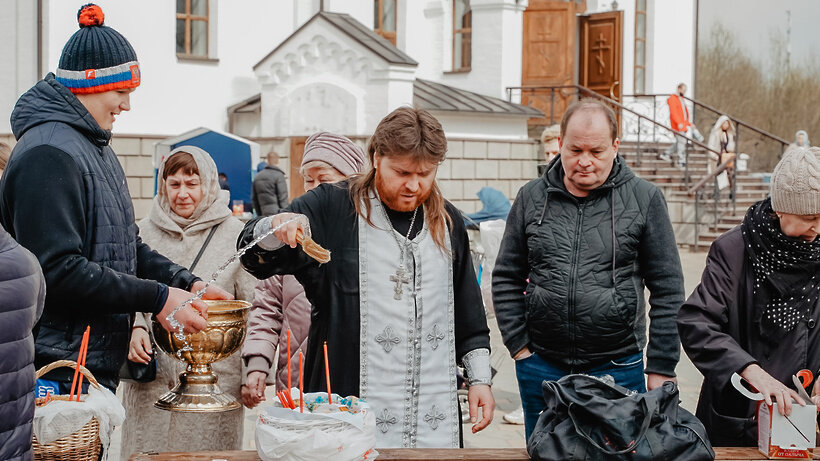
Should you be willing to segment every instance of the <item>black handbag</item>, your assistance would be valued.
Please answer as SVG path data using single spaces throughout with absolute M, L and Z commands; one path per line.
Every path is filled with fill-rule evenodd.
M 134 362 L 127 359 L 123 364 L 119 372 L 119 376 L 120 380 L 126 380 L 141 383 L 153 382 L 156 379 L 157 365 L 156 357 L 152 354 L 151 360 L 146 364 Z
M 546 407 L 541 414 L 527 444 L 527 450 L 532 460 L 678 460 L 697 461 L 714 459 L 714 452 L 708 440 L 704 426 L 694 415 L 679 406 L 679 393 L 676 384 L 668 381 L 660 387 L 645 393 L 636 393 L 602 379 L 586 375 L 566 375 L 557 381 L 544 381 L 542 386 Z

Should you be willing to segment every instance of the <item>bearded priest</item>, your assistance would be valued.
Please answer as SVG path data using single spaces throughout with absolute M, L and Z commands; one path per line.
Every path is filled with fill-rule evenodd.
M 463 445 L 457 394 L 457 365 L 463 365 L 469 387 L 467 401 L 474 434 L 491 423 L 495 404 L 491 389 L 490 347 L 489 332 L 461 212 L 444 199 L 435 181 L 438 168 L 446 156 L 447 142 L 440 123 L 425 110 L 402 107 L 387 115 L 378 125 L 367 147 L 371 166 L 364 174 L 339 183 L 321 185 L 294 200 L 286 212 L 248 222 L 238 242 L 241 247 L 277 228 L 241 257 L 243 267 L 258 278 L 292 273 L 303 285 L 312 310 L 305 370 L 305 391 L 326 391 L 323 344 L 327 343 L 332 391 L 342 396 L 357 395 L 367 401 L 376 416 L 377 447 L 408 447 L 457 448 Z M 331 252 L 331 261 L 322 265 L 297 246 L 297 234 L 307 236 Z

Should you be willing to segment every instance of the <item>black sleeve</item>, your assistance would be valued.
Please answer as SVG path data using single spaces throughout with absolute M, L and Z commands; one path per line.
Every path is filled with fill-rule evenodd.
M 305 277 L 318 276 L 319 263 L 314 260 L 301 250 L 299 246 L 292 248 L 284 246 L 272 251 L 265 250 L 257 244 L 249 249 L 240 259 L 242 266 L 251 274 L 261 280 L 277 275 L 292 274 Z M 289 208 L 284 211 L 306 215 L 310 223 L 313 239 L 322 246 L 327 244 L 325 219 L 327 216 L 326 209 L 332 206 L 325 207 L 324 201 L 331 200 L 325 193 L 329 188 L 320 186 L 295 199 Z M 254 240 L 254 229 L 256 225 L 263 217 L 259 217 L 249 221 L 243 229 L 238 238 L 237 249 L 243 248 Z
M 654 195 L 650 201 L 646 216 L 646 226 L 639 245 L 638 255 L 640 268 L 646 285 L 650 293 L 649 302 L 649 339 L 646 354 L 647 359 L 646 372 L 675 377 L 675 368 L 680 358 L 680 343 L 676 322 L 677 315 L 684 298 L 683 275 L 673 228 L 667 210 L 666 203 L 660 190 L 656 189 Z
M 738 280 L 743 271 L 743 260 L 729 255 L 741 253 L 736 246 L 744 243 L 723 238 L 716 240 L 710 248 L 701 281 L 680 309 L 677 318 L 677 325 L 683 346 L 692 362 L 708 381 L 722 385 L 729 383 L 732 373 L 739 372 L 757 360 L 743 348 L 729 332 L 733 309 L 737 309 L 738 289 Z M 731 243 L 735 248 L 727 248 L 725 243 Z
M 512 357 L 528 345 L 530 341 L 527 326 L 525 302 L 526 279 L 529 272 L 528 253 L 524 216 L 525 200 L 529 200 L 529 196 L 525 196 L 523 188 L 520 189 L 508 215 L 505 229 L 492 275 L 492 290 L 494 307 L 499 328 L 504 342 Z
M 196 280 L 201 280 L 182 266 L 176 264 L 166 257 L 152 249 L 137 236 L 137 259 L 138 263 L 137 272 L 137 277 L 145 279 L 154 280 L 165 284 L 169 286 L 179 288 L 188 291 Z
M 454 317 L 456 349 L 456 356 L 459 360 L 470 351 L 481 348 L 490 349 L 489 331 L 480 289 L 473 266 L 464 220 L 460 211 L 448 202 L 446 209 L 452 220 L 451 241 L 453 256 Z
M 153 312 L 160 286 L 157 282 L 118 272 L 88 260 L 83 251 L 87 237 L 87 217 L 90 213 L 87 208 L 84 179 L 77 165 L 69 155 L 61 150 L 50 146 L 41 146 L 22 153 L 20 158 L 10 164 L 6 172 L 2 189 L 3 224 L 19 243 L 36 255 L 46 279 L 48 304 L 86 313 Z

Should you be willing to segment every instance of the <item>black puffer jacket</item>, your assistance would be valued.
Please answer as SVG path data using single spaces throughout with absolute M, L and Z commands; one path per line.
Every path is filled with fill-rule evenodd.
M 156 313 L 161 309 L 166 291 L 156 281 L 186 289 L 195 278 L 186 270 L 153 251 L 140 241 L 124 172 L 109 144 L 111 133 L 102 129 L 76 97 L 49 74 L 19 99 L 11 116 L 12 130 L 18 140 L 0 185 L 0 222 L 18 242 L 37 256 L 46 278 L 48 295 L 43 316 L 34 331 L 36 348 L 35 364 L 39 367 L 60 359 L 76 358 L 85 326 L 91 326 L 87 366 L 104 386 L 113 388 L 117 385 L 119 369 L 127 354 L 132 314 L 136 312 Z M 71 372 L 63 367 L 49 374 L 49 379 L 71 380 Z
M 651 309 L 646 371 L 673 377 L 680 350 L 675 318 L 684 297 L 682 272 L 673 231 L 663 196 L 658 188 L 635 176 L 618 155 L 608 180 L 584 199 L 575 198 L 565 189 L 560 155 L 550 165 L 544 175 L 521 188 L 510 212 L 493 275 L 493 298 L 500 330 L 506 345 L 513 356 L 525 347 L 547 359 L 573 370 L 580 371 L 642 350 L 647 343 L 644 287 L 649 287 Z
M 45 282 L 37 259 L 28 251 L 15 242 L 4 229 L 0 226 L 0 292 L 3 296 L 0 306 L 0 323 L 3 327 L 0 331 L 0 422 L 0 460 L 31 460 L 32 422 L 34 410 L 34 346 L 31 331 L 43 311 L 45 296 Z
M 269 216 L 280 212 L 289 205 L 287 184 L 284 172 L 276 166 L 268 165 L 255 177 L 252 186 L 252 199 L 254 210 L 259 216 Z

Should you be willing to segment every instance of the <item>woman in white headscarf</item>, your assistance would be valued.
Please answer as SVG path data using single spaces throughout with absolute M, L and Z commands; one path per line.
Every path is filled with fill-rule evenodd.
M 230 213 L 229 193 L 220 189 L 216 165 L 208 153 L 194 146 L 183 146 L 172 151 L 159 167 L 159 182 L 156 196 L 148 216 L 138 223 L 143 241 L 175 262 L 184 265 L 204 280 L 209 280 L 214 272 L 235 253 L 235 242 L 244 225 Z M 243 410 L 209 414 L 172 412 L 156 409 L 153 405 L 158 397 L 175 386 L 178 374 L 185 370 L 182 363 L 158 351 L 149 334 L 151 320 L 149 315 L 138 314 L 133 328 L 128 360 L 138 363 L 147 363 L 153 351 L 157 360 L 157 375 L 154 381 L 146 383 L 123 381 L 123 400 L 127 415 L 123 428 L 121 459 L 127 459 L 134 453 L 146 451 L 156 452 L 218 450 L 237 450 L 242 448 L 243 432 Z M 216 279 L 216 284 L 231 292 L 236 299 L 251 301 L 256 280 L 234 262 Z M 242 377 L 240 355 L 236 354 L 213 364 L 221 389 L 239 400 Z
M 789 145 L 789 149 L 797 147 L 810 147 L 811 145 L 807 132 L 803 130 L 798 130 L 795 134 L 795 141 Z
M 725 115 L 721 115 L 714 124 L 711 130 L 708 141 L 708 146 L 719 154 L 709 152 L 709 157 L 707 165 L 708 172 L 711 172 L 715 167 L 728 159 L 734 157 L 736 149 L 736 137 L 735 128 L 729 117 Z

